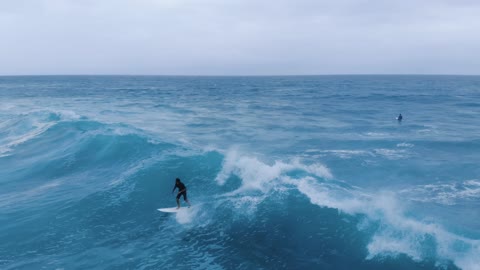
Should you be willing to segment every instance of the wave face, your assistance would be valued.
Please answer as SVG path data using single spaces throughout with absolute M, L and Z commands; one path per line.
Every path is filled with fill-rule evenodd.
M 0 269 L 301 269 L 480 269 L 480 117 L 480 77 L 426 76 L 218 77 L 50 76 L 44 77 L 0 77 Z M 159 213 L 156 209 L 176 205 L 171 191 L 175 177 L 184 179 L 193 208 L 176 214 Z M 401 124 L 394 119 L 400 112 L 405 116 Z

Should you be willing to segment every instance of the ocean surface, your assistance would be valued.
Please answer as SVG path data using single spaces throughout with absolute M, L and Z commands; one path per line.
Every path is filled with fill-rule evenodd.
M 281 77 L 184 77 L 150 76 L 20 76 L 0 78 L 0 269 L 366 269 L 480 269 L 480 76 L 331 76 Z M 172 190 L 176 176 L 186 184 L 192 207 L 176 214 L 160 213 L 157 209 L 176 205 Z M 402 123 L 395 120 L 400 112 L 404 117 Z

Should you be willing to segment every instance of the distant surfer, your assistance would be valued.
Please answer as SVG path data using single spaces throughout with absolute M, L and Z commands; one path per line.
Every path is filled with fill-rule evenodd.
M 400 113 L 398 117 L 397 118 L 398 121 L 401 122 L 403 118 L 402 114 Z
M 180 207 L 180 202 L 179 200 L 182 195 L 183 195 L 184 200 L 189 206 L 190 207 L 191 205 L 188 200 L 187 197 L 187 189 L 185 185 L 183 184 L 179 178 L 176 178 L 175 185 L 172 191 L 172 194 L 178 187 L 178 192 L 176 197 L 177 209 L 181 208 Z

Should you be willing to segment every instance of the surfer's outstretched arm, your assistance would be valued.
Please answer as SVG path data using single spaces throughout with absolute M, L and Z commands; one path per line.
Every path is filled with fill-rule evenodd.
M 178 186 L 174 185 L 172 192 L 173 193 L 177 187 Z

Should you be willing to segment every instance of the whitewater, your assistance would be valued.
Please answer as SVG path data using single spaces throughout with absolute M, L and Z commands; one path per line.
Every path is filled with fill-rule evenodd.
M 302 269 L 480 269 L 480 76 L 346 76 L 203 77 L 173 76 L 24 76 L 0 77 L 0 269 Z M 174 214 L 161 213 L 156 209 L 175 206 L 175 196 L 171 193 L 176 176 L 186 184 L 192 209 Z M 400 113 L 404 116 L 401 122 L 395 119 Z

